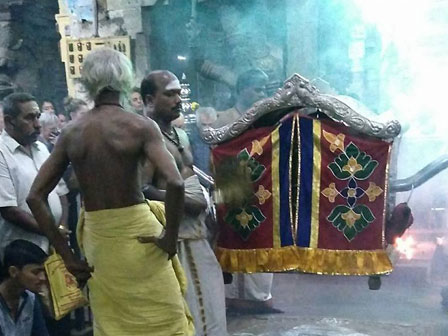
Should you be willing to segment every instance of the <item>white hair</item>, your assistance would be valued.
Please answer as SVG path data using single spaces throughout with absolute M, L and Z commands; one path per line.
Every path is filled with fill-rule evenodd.
M 199 107 L 196 111 L 196 116 L 204 115 L 208 117 L 215 118 L 216 118 L 217 113 L 215 109 L 212 107 Z
M 127 95 L 133 87 L 134 77 L 133 69 L 131 61 L 122 53 L 110 48 L 103 47 L 94 50 L 86 56 L 81 72 L 81 81 L 91 98 L 95 98 L 100 92 L 107 88 Z
M 196 122 L 198 127 L 201 128 L 204 126 L 204 121 L 207 121 L 208 126 L 215 122 L 217 118 L 217 114 L 216 110 L 212 107 L 200 107 L 195 111 L 196 117 Z
M 42 127 L 43 128 L 47 128 L 55 126 L 57 127 L 58 125 L 58 118 L 55 114 L 43 113 L 42 113 L 39 119 L 39 122 Z

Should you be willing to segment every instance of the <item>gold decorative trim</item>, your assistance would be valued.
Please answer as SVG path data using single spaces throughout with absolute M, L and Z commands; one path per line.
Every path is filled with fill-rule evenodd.
M 319 216 L 320 194 L 321 168 L 321 124 L 319 120 L 313 120 L 313 140 L 314 144 L 313 149 L 313 171 L 312 194 L 312 201 L 311 224 L 310 247 L 313 248 L 317 248 L 318 244 L 319 228 Z
M 295 225 L 295 239 L 298 240 L 298 226 L 300 225 L 299 220 L 299 202 L 300 198 L 301 178 L 301 135 L 300 120 L 298 115 L 297 113 L 294 117 L 296 121 L 297 143 L 297 170 L 298 171 L 294 172 L 297 177 L 297 181 L 296 196 L 295 204 L 296 208 L 294 221 Z M 292 181 L 292 179 L 289 180 Z
M 187 257 L 191 272 L 193 285 L 195 289 L 196 293 L 197 302 L 199 307 L 199 312 L 202 324 L 202 336 L 208 336 L 206 315 L 205 312 L 204 300 L 200 282 L 199 274 L 197 268 L 195 260 L 194 260 L 192 251 L 188 240 L 184 240 Z M 200 326 L 195 326 L 198 327 Z
M 389 186 L 390 168 L 390 164 L 391 154 L 392 144 L 390 144 L 388 150 L 388 154 L 385 172 L 385 176 L 384 195 L 383 216 L 382 233 L 382 245 L 384 249 L 387 245 L 385 237 L 385 227 L 387 219 L 387 204 L 389 196 Z
M 289 203 L 289 209 L 290 219 L 291 233 L 293 244 L 296 245 L 296 233 L 297 224 L 296 219 L 293 215 L 292 191 L 292 183 L 291 183 L 294 172 L 292 170 L 292 162 L 294 147 L 294 138 L 296 130 L 296 124 L 297 120 L 295 115 L 292 122 L 291 135 L 290 143 L 289 164 L 289 191 L 288 189 L 289 197 L 288 201 Z
M 279 131 L 279 125 L 272 133 L 271 137 L 272 151 L 272 168 L 271 172 L 272 186 L 273 220 L 273 247 L 277 248 L 281 247 L 280 228 L 280 196 L 279 165 L 280 146 Z
M 335 250 L 304 248 L 293 246 L 287 246 L 287 247 L 267 249 L 233 249 L 217 248 L 216 251 L 217 258 L 222 267 L 223 271 L 230 272 L 254 273 L 261 272 L 274 272 L 295 271 L 318 274 L 335 275 L 377 275 L 390 273 L 393 269 L 391 262 L 385 250 Z

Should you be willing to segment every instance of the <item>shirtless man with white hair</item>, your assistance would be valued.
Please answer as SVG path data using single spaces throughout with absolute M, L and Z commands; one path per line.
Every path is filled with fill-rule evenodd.
M 186 310 L 182 295 L 182 279 L 179 275 L 178 261 L 175 257 L 179 223 L 183 215 L 184 197 L 184 184 L 172 156 L 167 150 L 158 127 L 154 121 L 133 113 L 127 113 L 120 104 L 128 95 L 134 79 L 131 62 L 122 54 L 109 48 L 100 48 L 88 54 L 83 65 L 82 80 L 96 106 L 83 117 L 70 123 L 62 132 L 50 157 L 42 167 L 30 191 L 28 203 L 39 225 L 63 259 L 67 267 L 81 282 L 89 279 L 90 303 L 94 317 L 94 336 L 192 335 L 194 329 Z M 78 179 L 85 206 L 78 228 L 79 243 L 89 264 L 78 259 L 69 248 L 65 239 L 58 233 L 46 201 L 48 194 L 62 176 L 70 162 Z M 158 219 L 163 219 L 159 209 L 145 202 L 141 189 L 141 166 L 147 160 L 158 169 L 167 181 L 166 198 L 166 226 L 164 231 Z

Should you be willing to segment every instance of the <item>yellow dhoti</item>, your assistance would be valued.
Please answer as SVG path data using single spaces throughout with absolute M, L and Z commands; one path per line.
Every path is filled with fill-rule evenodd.
M 90 293 L 89 298 L 94 318 L 94 336 L 132 336 L 149 335 L 153 336 L 194 335 L 194 327 L 182 294 L 186 287 L 185 277 L 177 257 L 169 261 L 166 253 L 153 244 L 143 244 L 137 241 L 137 236 L 158 236 L 162 231 L 162 225 L 151 210 L 147 203 L 123 208 L 84 212 L 80 217 L 78 228 L 78 240 L 89 264 L 95 268 L 88 283 Z

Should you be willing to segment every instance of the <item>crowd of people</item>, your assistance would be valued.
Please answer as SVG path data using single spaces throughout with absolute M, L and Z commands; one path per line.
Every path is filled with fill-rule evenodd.
M 265 97 L 266 74 L 255 68 L 240 75 L 236 87 L 236 101 L 233 109 L 219 112 L 208 106 L 196 110 L 197 129 L 187 132 L 182 127 L 181 87 L 178 78 L 167 70 L 151 71 L 136 88 L 131 62 L 124 55 L 111 49 L 101 48 L 90 53 L 85 59 L 82 71 L 82 81 L 92 101 L 92 107 L 82 100 L 69 97 L 64 100 L 64 113 L 56 113 L 54 104 L 48 100 L 39 105 L 32 95 L 22 92 L 13 93 L 3 99 L 0 106 L 0 257 L 2 264 L 0 291 L 0 335 L 70 335 L 70 316 L 56 322 L 40 307 L 39 288 L 46 282 L 43 264 L 52 246 L 62 258 L 67 268 L 77 278 L 80 287 L 87 283 L 89 300 L 94 320 L 94 335 L 136 336 L 141 335 L 227 335 L 226 310 L 242 313 L 266 313 L 281 312 L 272 307 L 272 274 L 233 275 L 233 281 L 225 287 L 222 271 L 213 251 L 212 229 L 207 221 L 213 211 L 213 202 L 207 189 L 195 173 L 193 165 L 210 175 L 209 158 L 211 149 L 199 138 L 198 129 L 205 126 L 220 127 L 235 121 L 255 102 Z M 83 313 L 77 313 L 76 320 L 84 321 Z M 129 107 L 122 106 L 126 99 Z

